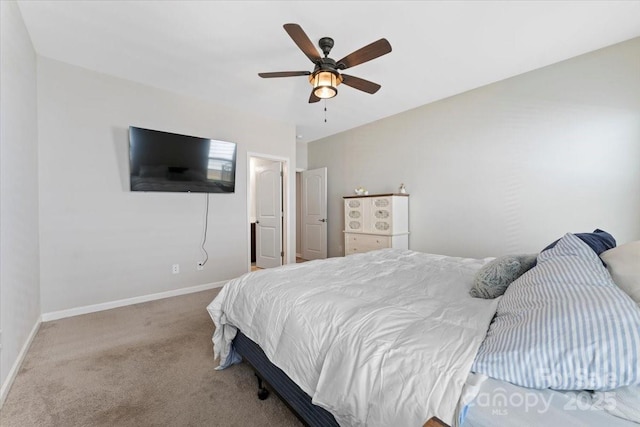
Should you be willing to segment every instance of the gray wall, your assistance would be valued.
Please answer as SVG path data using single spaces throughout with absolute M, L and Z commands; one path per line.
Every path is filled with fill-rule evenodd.
M 308 168 L 327 167 L 329 194 L 329 255 L 343 255 L 342 223 L 343 219 L 342 196 L 353 192 L 354 187 L 363 186 L 371 193 L 396 191 L 402 181 L 410 194 L 410 249 L 459 256 L 482 257 L 521 252 L 537 252 L 548 243 L 567 232 L 591 231 L 598 227 L 611 232 L 620 243 L 640 239 L 640 55 L 640 38 L 629 41 L 455 96 L 309 144 Z
M 247 188 L 247 151 L 290 159 L 290 169 L 295 170 L 296 144 L 294 127 L 216 106 L 197 100 L 44 58 L 38 58 L 38 106 L 39 110 L 41 293 L 43 313 L 103 303 L 222 281 L 247 272 L 249 263 L 249 234 Z M 237 142 L 236 192 L 232 194 L 211 194 L 207 246 L 209 260 L 203 271 L 196 271 L 196 262 L 202 259 L 201 248 L 206 194 L 129 192 L 128 129 L 129 125 Z M 288 188 L 291 205 L 289 212 L 290 226 L 288 247 L 295 248 L 295 174 L 291 173 Z M 171 264 L 180 264 L 181 274 L 171 274 Z
M 1 58 L 0 81 L 1 92 L 0 103 L 0 302 L 1 355 L 0 362 L 0 382 L 3 386 L 2 397 L 6 396 L 6 380 L 32 330 L 40 318 L 38 214 L 38 181 L 36 56 L 16 2 L 3 0 L 0 4 L 0 46 Z

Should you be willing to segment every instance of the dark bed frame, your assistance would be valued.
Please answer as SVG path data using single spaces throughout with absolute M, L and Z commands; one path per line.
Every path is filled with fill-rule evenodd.
M 258 397 L 262 400 L 266 399 L 270 393 L 263 386 L 264 380 L 270 387 L 292 411 L 304 425 L 311 427 L 335 427 L 339 426 L 332 414 L 320 407 L 313 404 L 312 399 L 279 368 L 271 363 L 261 348 L 254 342 L 239 331 L 233 341 L 234 348 L 253 369 L 258 380 Z

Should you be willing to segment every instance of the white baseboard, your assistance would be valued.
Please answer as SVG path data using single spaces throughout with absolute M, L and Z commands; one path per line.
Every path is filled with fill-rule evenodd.
M 126 306 L 150 301 L 188 294 L 207 290 L 222 287 L 228 280 L 205 284 L 158 293 L 108 302 L 79 307 L 42 314 L 42 321 L 45 322 L 85 314 Z
M 0 389 L 0 408 L 2 408 L 10 389 L 17 374 L 20 368 L 28 350 L 39 328 L 42 320 L 38 318 L 31 331 L 29 335 L 17 357 L 6 379 L 2 385 Z

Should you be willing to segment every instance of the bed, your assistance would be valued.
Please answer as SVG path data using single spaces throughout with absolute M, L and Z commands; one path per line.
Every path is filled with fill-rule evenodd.
M 394 425 L 421 426 L 434 416 L 450 425 L 508 425 L 517 408 L 482 404 L 481 399 L 501 393 L 500 384 L 508 384 L 510 396 L 550 392 L 524 388 L 477 373 L 478 356 L 497 333 L 492 333 L 501 297 L 492 299 L 474 298 L 469 293 L 477 273 L 495 260 L 451 257 L 405 250 L 385 249 L 366 253 L 290 265 L 250 273 L 228 282 L 207 308 L 216 326 L 213 339 L 215 356 L 220 360 L 219 369 L 229 368 L 244 358 L 254 369 L 259 379 L 267 381 L 307 426 L 379 426 Z M 625 425 L 631 422 L 594 404 L 590 410 L 614 425 Z M 640 308 L 627 296 L 632 311 L 628 327 L 640 329 Z M 633 375 L 624 381 L 640 383 Z M 631 363 L 638 363 L 636 355 L 628 358 Z M 549 414 L 537 415 L 538 422 Z

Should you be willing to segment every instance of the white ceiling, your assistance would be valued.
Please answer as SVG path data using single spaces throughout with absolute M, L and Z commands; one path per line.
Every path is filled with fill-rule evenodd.
M 255 1 L 20 1 L 19 5 L 37 54 L 108 74 L 208 100 L 213 103 L 295 124 L 299 140 L 308 142 L 425 104 L 619 42 L 640 36 L 640 1 L 460 1 L 456 2 L 380 1 Z M 350 69 L 347 73 L 382 84 L 382 89 L 373 96 L 341 85 L 338 96 L 326 102 L 327 111 L 325 124 L 324 101 L 308 105 L 310 86 L 306 77 L 260 79 L 257 72 L 312 70 L 314 66 L 296 46 L 281 26 L 285 23 L 298 23 L 314 43 L 322 36 L 334 37 L 335 45 L 330 56 L 337 59 L 381 37 L 387 38 L 394 49 L 390 54 Z

